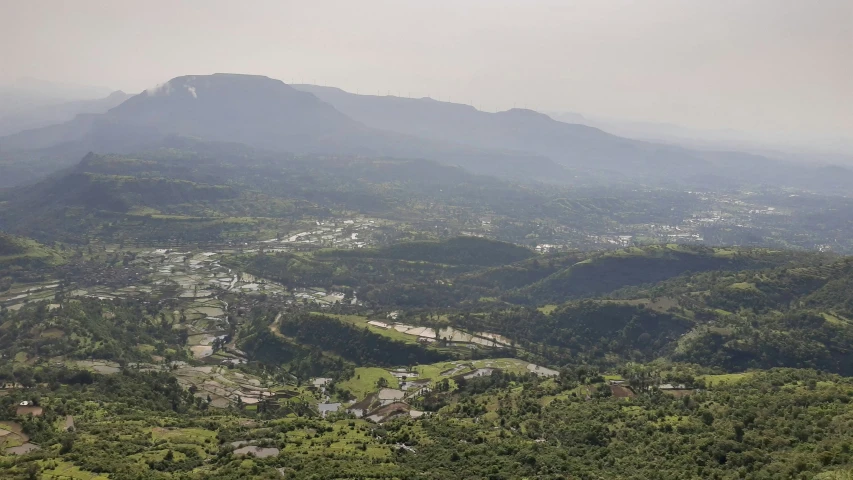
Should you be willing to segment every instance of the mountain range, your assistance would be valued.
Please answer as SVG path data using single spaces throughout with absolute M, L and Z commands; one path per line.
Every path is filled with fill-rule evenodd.
M 177 135 L 201 139 L 240 143 L 267 150 L 301 153 L 435 159 L 463 166 L 473 171 L 500 175 L 547 179 L 565 175 L 562 168 L 546 158 L 526 153 L 486 149 L 430 140 L 372 128 L 350 118 L 310 93 L 298 91 L 280 81 L 260 76 L 225 74 L 179 77 L 133 97 L 105 113 L 80 115 L 68 122 L 23 132 L 0 139 L 0 150 L 9 154 L 32 151 L 63 158 L 66 166 L 89 151 L 127 153 L 160 146 L 165 139 Z
M 354 119 L 376 128 L 443 141 L 450 141 L 482 148 L 500 148 L 529 152 L 545 156 L 569 168 L 602 172 L 609 180 L 670 184 L 674 182 L 699 187 L 729 187 L 760 184 L 794 186 L 812 189 L 844 191 L 845 183 L 853 180 L 853 171 L 843 167 L 804 165 L 746 152 L 688 148 L 673 144 L 630 139 L 611 134 L 592 126 L 580 115 L 561 117 L 567 121 L 559 121 L 547 115 L 527 109 L 515 109 L 494 113 L 480 111 L 471 106 L 437 101 L 430 98 L 410 98 L 353 94 L 337 88 L 312 85 L 293 85 L 298 89 L 312 93 Z
M 70 166 L 89 151 L 127 153 L 160 147 L 166 139 L 176 136 L 245 144 L 259 149 L 291 153 L 429 159 L 460 166 L 476 173 L 519 179 L 566 183 L 639 183 L 709 187 L 771 184 L 843 191 L 853 178 L 853 171 L 841 167 L 829 168 L 795 165 L 747 153 L 704 151 L 623 138 L 588 126 L 557 121 L 546 115 L 523 108 L 488 114 L 469 106 L 432 100 L 356 95 L 334 88 L 305 85 L 291 86 L 264 76 L 227 74 L 181 76 L 129 98 L 104 113 L 81 113 L 68 122 L 23 131 L 0 139 L 0 165 L 5 164 L 11 180 L 0 182 L 1 187 L 33 181 L 47 170 Z M 40 169 L 31 167 L 41 158 Z

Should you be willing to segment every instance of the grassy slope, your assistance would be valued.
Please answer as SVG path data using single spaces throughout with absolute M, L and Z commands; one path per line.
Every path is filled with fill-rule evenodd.
M 26 268 L 36 268 L 60 265 L 66 261 L 65 257 L 58 251 L 30 239 L 0 233 L 0 268 L 11 266 L 18 266 Z

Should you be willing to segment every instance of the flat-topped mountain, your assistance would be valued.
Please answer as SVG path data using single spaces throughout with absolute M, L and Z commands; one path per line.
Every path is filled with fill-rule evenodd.
M 298 91 L 280 81 L 266 77 L 230 74 L 215 74 L 207 76 L 188 76 L 178 77 L 129 99 L 109 112 L 110 118 L 127 125 L 156 129 L 160 132 L 239 142 L 261 147 L 277 148 L 282 147 L 308 148 L 316 142 L 356 133 L 369 134 L 368 129 L 310 93 Z

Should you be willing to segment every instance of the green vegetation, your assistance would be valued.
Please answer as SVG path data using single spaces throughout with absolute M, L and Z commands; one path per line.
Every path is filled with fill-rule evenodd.
M 576 263 L 508 296 L 512 300 L 538 303 L 560 301 L 568 299 L 608 294 L 621 288 L 655 283 L 690 272 L 715 271 L 735 271 L 768 268 L 802 260 L 803 256 L 799 256 L 792 253 L 761 250 L 748 250 L 716 249 L 704 247 L 692 247 L 681 245 L 655 245 L 644 247 L 637 247 L 598 254 Z
M 447 392 L 438 387 L 423 403 L 435 412 L 417 421 L 405 415 L 378 425 L 366 420 L 339 418 L 281 417 L 247 411 L 211 411 L 165 374 L 124 372 L 112 376 L 94 375 L 81 384 L 58 372 L 52 377 L 53 387 L 39 387 L 27 393 L 29 398 L 38 395 L 44 414 L 35 420 L 24 420 L 23 433 L 43 448 L 25 456 L 0 456 L 0 467 L 7 478 L 66 474 L 75 478 L 224 478 L 299 478 L 355 476 L 413 478 L 487 478 L 491 476 L 555 478 L 575 477 L 712 478 L 842 478 L 853 466 L 849 432 L 842 426 L 849 416 L 851 380 L 809 370 L 780 369 L 743 376 L 736 382 L 719 382 L 701 392 L 679 397 L 655 390 L 634 398 L 616 398 L 607 386 L 580 370 L 566 371 L 556 380 L 544 380 L 532 375 L 500 373 L 463 381 Z M 0 414 L 6 415 L 23 396 L 19 391 L 0 399 Z M 361 384 L 385 377 L 371 369 L 358 369 Z M 74 418 L 74 430 L 68 433 L 57 427 L 68 414 Z M 344 384 L 355 392 L 358 383 Z
M 19 354 L 76 359 L 100 359 L 124 362 L 135 361 L 150 361 L 153 355 L 160 355 L 176 360 L 185 359 L 183 350 L 174 350 L 174 346 L 181 348 L 187 343 L 187 332 L 178 325 L 174 325 L 164 316 L 158 315 L 156 310 L 141 301 L 120 301 L 108 303 L 96 299 L 84 298 L 77 300 L 65 301 L 51 309 L 47 302 L 39 302 L 4 315 L 0 324 L 0 347 L 7 356 L 15 357 Z M 137 349 L 137 344 L 150 345 L 149 349 Z
M 324 316 L 342 321 L 343 322 L 349 323 L 361 328 L 367 328 L 370 332 L 387 337 L 392 340 L 399 342 L 411 344 L 417 344 L 417 337 L 403 333 L 392 328 L 383 328 L 368 324 L 368 318 L 363 316 L 354 315 L 325 314 Z M 315 313 L 317 316 L 322 314 Z
M 380 249 L 368 249 L 334 252 L 336 256 L 366 258 L 380 258 L 454 265 L 466 265 L 489 266 L 503 265 L 520 261 L 533 257 L 535 253 L 525 248 L 510 244 L 476 237 L 459 237 L 443 241 L 429 242 L 406 242 Z M 333 252 L 323 252 L 329 255 Z
M 282 318 L 280 324 L 281 333 L 296 340 L 301 344 L 315 346 L 340 356 L 359 365 L 376 365 L 387 366 L 430 363 L 447 358 L 446 354 L 429 348 L 389 339 L 385 335 L 374 333 L 365 327 L 359 328 L 334 318 L 321 315 L 302 314 L 304 315 L 287 315 Z
M 66 262 L 68 258 L 63 253 L 27 238 L 13 236 L 0 232 L 0 293 L 10 290 L 13 283 L 22 283 L 42 280 L 46 271 Z
M 754 373 L 732 373 L 730 374 L 704 375 L 699 377 L 706 385 L 716 385 L 720 386 L 739 382 L 750 378 Z
M 0 222 L 32 237 L 0 237 L 0 478 L 160 479 L 245 478 L 720 478 L 844 478 L 853 468 L 850 428 L 853 363 L 853 264 L 849 258 L 779 249 L 660 244 L 592 249 L 609 232 L 654 220 L 673 225 L 700 201 L 688 195 L 649 190 L 578 199 L 555 187 L 534 188 L 475 176 L 436 164 L 394 160 L 299 157 L 247 152 L 237 147 L 231 153 L 163 150 L 136 156 L 88 156 L 80 165 L 26 190 L 2 193 Z
M 353 377 L 337 385 L 339 389 L 348 391 L 359 400 L 364 399 L 368 394 L 376 391 L 379 385 L 384 385 L 388 388 L 398 388 L 399 384 L 397 378 L 390 374 L 387 369 L 372 367 L 360 367 L 355 369 Z

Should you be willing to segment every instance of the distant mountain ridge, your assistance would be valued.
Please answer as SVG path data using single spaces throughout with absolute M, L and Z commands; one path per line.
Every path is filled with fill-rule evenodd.
M 0 163 L 11 180 L 0 180 L 0 187 L 19 185 L 74 162 L 90 151 L 102 153 L 130 153 L 159 148 L 168 137 L 181 136 L 210 141 L 240 143 L 269 151 L 309 154 L 430 159 L 465 168 L 475 173 L 525 180 L 578 184 L 640 183 L 666 187 L 727 188 L 767 185 L 845 192 L 853 181 L 853 169 L 839 168 L 829 170 L 792 164 L 740 152 L 695 150 L 622 138 L 588 126 L 560 122 L 532 110 L 516 109 L 495 113 L 481 112 L 470 106 L 422 99 L 354 95 L 339 89 L 302 85 L 295 88 L 265 76 L 234 74 L 184 75 L 134 96 L 102 114 L 82 114 L 69 121 L 0 138 Z
M 372 128 L 352 119 L 310 93 L 299 91 L 277 80 L 261 76 L 232 74 L 179 76 L 162 85 L 134 96 L 102 115 L 81 115 L 66 123 L 26 131 L 0 139 L 0 149 L 10 151 L 54 149 L 79 158 L 88 151 L 128 153 L 158 146 L 168 137 L 178 135 L 202 139 L 240 143 L 267 150 L 314 154 L 383 156 L 407 158 L 427 158 L 460 165 L 478 172 L 548 178 L 561 175 L 563 169 L 544 157 L 531 154 L 480 148 L 420 138 Z
M 607 172 L 611 180 L 669 183 L 675 182 L 704 187 L 729 187 L 746 184 L 772 184 L 844 191 L 844 182 L 853 181 L 853 170 L 844 168 L 836 172 L 840 177 L 821 169 L 788 163 L 758 155 L 733 151 L 717 151 L 695 150 L 675 145 L 624 138 L 584 124 L 561 122 L 541 113 L 524 109 L 515 109 L 494 113 L 480 111 L 471 106 L 438 101 L 428 98 L 409 98 L 352 94 L 338 88 L 302 84 L 293 87 L 313 94 L 355 119 L 373 127 L 436 140 L 457 142 L 475 147 L 499 148 L 529 152 L 545 156 L 567 167 Z M 584 118 L 576 116 L 566 120 L 582 122 Z
M 71 84 L 48 81 L 34 78 L 24 77 L 13 81 L 0 84 L 0 117 L 25 113 L 30 110 L 53 105 L 82 100 L 95 100 L 108 96 L 113 90 L 103 87 Z
M 32 129 L 44 127 L 72 120 L 78 115 L 85 114 L 101 114 L 120 104 L 134 95 L 120 91 L 116 91 L 103 98 L 71 101 L 35 107 L 12 114 L 0 116 L 0 135 L 9 135 Z

